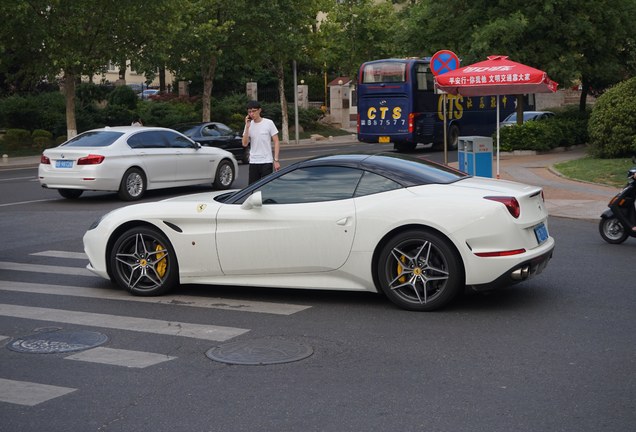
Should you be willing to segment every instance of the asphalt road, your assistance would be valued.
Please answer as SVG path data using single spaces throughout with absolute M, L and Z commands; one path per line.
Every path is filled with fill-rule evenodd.
M 551 217 L 549 229 L 557 241 L 555 256 L 543 275 L 506 290 L 488 294 L 469 294 L 448 309 L 430 314 L 401 311 L 377 294 L 292 290 L 186 286 L 175 295 L 140 301 L 85 272 L 81 241 L 84 230 L 98 215 L 124 204 L 113 194 L 91 193 L 77 201 L 62 200 L 55 192 L 40 189 L 32 170 L 0 171 L 0 389 L 0 431 L 363 431 L 631 431 L 636 423 L 636 295 L 631 272 L 636 246 L 632 238 L 619 247 L 602 242 L 595 223 Z M 232 351 L 235 343 L 258 355 L 269 349 L 303 357 L 295 361 L 262 365 L 229 364 L 213 360 L 207 354 Z M 57 345 L 56 334 L 82 339 L 89 331 L 107 338 L 107 342 L 88 350 L 58 353 L 37 353 Z M 284 164 L 326 148 L 286 149 Z M 204 187 L 150 193 L 146 200 L 155 200 Z M 241 167 L 238 187 L 246 180 L 245 167 Z

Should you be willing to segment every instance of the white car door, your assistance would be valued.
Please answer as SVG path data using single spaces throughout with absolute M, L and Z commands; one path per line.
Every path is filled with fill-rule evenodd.
M 217 249 L 222 271 L 226 274 L 282 274 L 331 271 L 341 267 L 349 256 L 355 235 L 356 217 L 353 193 L 361 174 L 357 169 L 344 176 L 323 171 L 329 167 L 315 167 L 324 172 L 300 169 L 271 181 L 258 191 L 262 197 L 262 206 L 247 208 L 238 204 L 228 204 L 221 207 L 217 217 Z M 331 174 L 331 180 L 325 180 Z
M 201 147 L 185 137 L 175 133 L 167 132 L 169 145 L 174 153 L 176 165 L 176 181 L 186 184 L 212 182 L 215 174 L 213 169 L 218 157 L 208 148 Z
M 147 177 L 148 187 L 150 189 L 159 185 L 168 184 L 174 182 L 177 168 L 173 149 L 169 148 L 162 131 L 154 130 L 138 132 L 127 139 L 128 144 L 135 156 L 135 163 L 141 165 L 145 172 Z

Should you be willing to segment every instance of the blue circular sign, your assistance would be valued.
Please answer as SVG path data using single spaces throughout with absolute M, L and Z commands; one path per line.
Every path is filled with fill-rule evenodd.
M 434 54 L 431 58 L 430 64 L 431 72 L 436 76 L 456 69 L 459 67 L 460 61 L 458 57 L 454 52 L 447 50 L 440 50 Z

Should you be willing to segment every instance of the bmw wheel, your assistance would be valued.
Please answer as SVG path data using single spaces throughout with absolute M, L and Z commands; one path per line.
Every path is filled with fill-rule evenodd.
M 58 193 L 63 197 L 67 199 L 77 199 L 82 195 L 83 191 L 84 190 L 72 189 L 58 189 Z
M 174 288 L 178 285 L 178 264 L 174 250 L 165 236 L 158 229 L 146 227 L 135 227 L 122 234 L 115 242 L 109 256 L 110 266 L 110 273 L 115 283 L 135 295 L 144 296 L 161 295 Z
M 377 265 L 377 273 L 380 287 L 390 300 L 398 306 L 404 309 L 418 311 L 430 311 L 441 308 L 453 300 L 463 289 L 465 285 L 464 269 L 458 254 L 448 241 L 438 234 L 423 230 L 411 230 L 399 234 L 390 239 L 381 251 Z
M 602 238 L 607 242 L 611 244 L 619 244 L 624 242 L 629 236 L 629 234 L 620 221 L 615 217 L 609 218 L 601 218 L 599 225 L 599 232 Z
M 214 189 L 221 190 L 228 189 L 234 181 L 235 177 L 235 173 L 233 164 L 227 160 L 222 160 L 219 164 L 216 173 L 213 185 Z
M 144 174 L 139 168 L 130 168 L 125 173 L 122 179 L 118 193 L 120 198 L 123 200 L 127 201 L 140 200 L 146 191 L 146 179 Z

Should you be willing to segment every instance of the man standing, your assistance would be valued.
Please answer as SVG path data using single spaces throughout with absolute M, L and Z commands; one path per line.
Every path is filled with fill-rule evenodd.
M 269 119 L 261 117 L 261 104 L 257 101 L 249 101 L 247 107 L 247 115 L 245 119 L 245 128 L 243 133 L 242 142 L 243 148 L 250 144 L 249 167 L 249 185 L 271 173 L 280 169 L 279 154 L 279 144 L 278 131 L 274 123 Z M 274 144 L 274 149 L 272 154 L 272 140 Z

